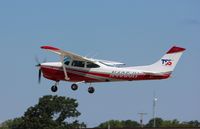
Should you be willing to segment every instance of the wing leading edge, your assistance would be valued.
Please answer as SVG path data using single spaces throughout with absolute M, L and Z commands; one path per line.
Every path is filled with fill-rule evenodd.
M 61 49 L 50 46 L 41 46 L 41 49 L 44 49 L 57 54 L 64 57 L 66 56 L 71 58 L 75 60 L 87 61 L 91 61 L 90 60 L 84 57 L 74 53 L 67 51 L 61 50 Z

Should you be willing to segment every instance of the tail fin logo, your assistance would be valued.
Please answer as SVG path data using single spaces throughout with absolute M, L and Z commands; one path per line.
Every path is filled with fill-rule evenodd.
M 172 60 L 170 59 L 161 59 L 163 65 L 167 66 L 171 66 L 172 64 Z

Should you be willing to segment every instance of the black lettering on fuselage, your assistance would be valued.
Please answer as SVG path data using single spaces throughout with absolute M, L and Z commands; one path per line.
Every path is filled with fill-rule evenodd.
M 137 72 L 123 71 L 112 71 L 111 75 L 109 76 L 111 77 L 124 78 L 135 78 L 139 75 L 138 74 Z

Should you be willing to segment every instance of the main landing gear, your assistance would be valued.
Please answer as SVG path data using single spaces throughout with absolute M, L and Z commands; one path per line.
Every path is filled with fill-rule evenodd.
M 89 86 L 88 91 L 90 94 L 94 93 L 95 90 L 94 87 L 90 87 Z
M 91 86 L 91 82 L 90 85 L 88 89 L 88 91 L 90 94 L 94 93 L 95 90 L 94 87 Z
M 90 94 L 94 93 L 95 89 L 94 87 L 91 87 L 91 82 L 90 85 L 88 89 L 88 91 Z M 75 83 L 71 85 L 71 89 L 74 91 L 78 89 L 78 85 Z
M 74 84 L 71 85 L 71 89 L 74 91 L 78 89 L 78 85 L 74 83 Z

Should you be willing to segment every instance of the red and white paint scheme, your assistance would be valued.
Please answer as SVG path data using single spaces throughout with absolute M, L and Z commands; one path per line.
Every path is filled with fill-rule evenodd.
M 50 46 L 43 46 L 40 48 L 50 51 L 59 55 L 61 60 L 60 62 L 52 62 L 40 63 L 37 65 L 39 68 L 39 81 L 40 83 L 41 72 L 45 78 L 55 81 L 55 85 L 51 86 L 51 91 L 56 92 L 58 88 L 59 81 L 69 81 L 74 83 L 71 86 L 72 90 L 78 90 L 78 83 L 89 83 L 89 84 L 97 82 L 105 82 L 124 81 L 147 80 L 166 79 L 170 77 L 174 69 L 185 49 L 180 47 L 174 46 L 159 60 L 153 64 L 144 66 L 140 66 L 126 67 L 122 65 L 126 65 L 123 63 L 111 61 L 94 59 L 81 56 L 68 51 L 64 51 L 58 48 Z M 88 89 L 88 93 L 92 93 L 96 90 L 90 85 Z

